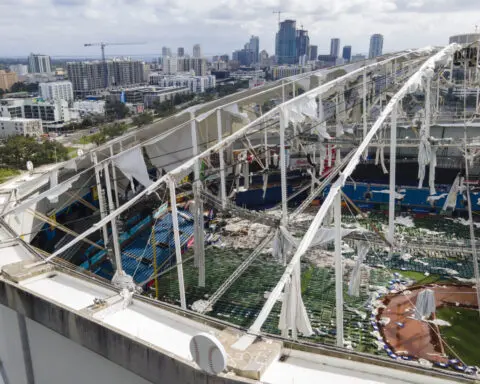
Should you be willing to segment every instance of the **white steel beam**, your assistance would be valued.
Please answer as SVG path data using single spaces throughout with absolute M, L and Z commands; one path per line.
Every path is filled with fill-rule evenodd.
M 334 207 L 334 214 L 335 236 L 334 242 L 335 252 L 335 281 L 336 303 L 336 345 L 339 347 L 343 347 L 344 338 L 343 319 L 343 278 L 342 255 L 342 250 L 341 237 L 342 233 L 341 224 L 341 194 L 339 193 L 335 196 Z
M 326 215 L 347 179 L 355 169 L 369 143 L 382 126 L 384 122 L 390 114 L 393 107 L 406 95 L 413 85 L 420 84 L 426 72 L 432 70 L 435 66 L 436 62 L 452 56 L 459 46 L 456 44 L 451 44 L 429 58 L 420 68 L 403 86 L 392 98 L 389 103 L 380 115 L 358 148 L 344 171 L 330 189 L 328 194 L 313 220 L 309 228 L 302 239 L 296 252 L 287 266 L 284 273 L 281 277 L 269 296 L 253 325 L 249 328 L 248 333 L 255 335 L 259 334 L 262 326 L 270 313 L 281 294 L 287 281 L 289 280 L 295 266 L 310 246 L 316 234 Z M 248 342 L 239 340 L 237 343 L 243 347 L 248 346 Z
M 285 115 L 282 109 L 280 109 L 280 144 L 279 148 L 280 152 L 280 160 L 281 182 L 281 186 L 282 208 L 282 225 L 286 226 L 288 221 L 287 200 L 287 190 L 286 167 L 285 139 L 285 130 L 287 122 L 286 123 Z
M 53 253 L 43 261 L 31 264 L 31 267 L 42 264 L 51 260 L 72 246 L 96 231 L 101 227 L 128 209 L 135 204 L 145 196 L 150 194 L 157 190 L 159 186 L 167 181 L 167 174 L 143 190 L 123 205 L 95 224 L 89 229 L 85 231 L 77 237 Z M 224 139 L 219 143 L 209 148 L 201 154 L 187 161 L 169 173 L 176 174 L 185 172 L 187 169 L 191 169 L 199 156 L 204 157 L 220 149 L 226 147 L 252 130 L 259 124 L 257 119 Z M 334 85 L 352 78 L 358 77 L 364 70 L 364 68 L 358 68 L 330 82 L 321 85 L 299 96 L 294 100 L 285 101 L 287 105 L 300 100 L 307 100 L 312 97 L 318 96 L 329 90 Z M 367 68 L 375 68 L 386 64 L 395 59 L 414 56 L 418 58 L 420 56 L 431 55 L 431 48 L 429 47 L 412 52 L 406 52 L 399 55 L 380 62 L 375 62 L 367 66 Z M 278 106 L 265 113 L 261 118 L 274 117 L 278 112 L 281 106 Z M 40 199 L 40 196 L 20 204 L 27 206 L 33 204 Z M 368 135 L 367 143 L 370 141 L 373 135 Z M 48 193 L 42 194 L 41 198 L 45 197 Z M 365 146 L 362 146 L 362 152 L 365 151 Z M 171 133 L 170 130 L 167 134 L 161 136 L 166 136 Z M 60 184 L 55 188 L 61 188 Z M 360 159 L 355 159 L 357 163 Z M 158 136 L 155 140 L 159 140 Z M 4 215 L 10 212 L 5 212 Z
M 219 151 L 220 175 L 221 189 L 220 189 L 222 205 L 223 209 L 225 209 L 227 204 L 226 189 L 225 163 L 224 156 L 224 150 L 222 147 Z M 218 142 L 220 143 L 222 140 L 222 119 L 221 121 L 222 114 L 222 110 L 218 108 L 217 113 L 217 126 Z
M 176 257 L 177 271 L 178 275 L 179 289 L 181 305 L 182 309 L 186 309 L 186 302 L 184 281 L 183 266 L 180 238 L 179 232 L 178 215 L 176 203 L 175 181 L 170 177 L 169 184 L 171 205 L 173 226 Z
M 112 240 L 114 249 L 114 253 L 116 265 L 116 274 L 124 274 L 123 269 L 121 256 L 121 252 L 118 235 L 116 220 L 111 220 L 112 236 Z M 108 198 L 110 212 L 115 211 L 115 206 L 112 195 L 110 179 L 109 166 L 108 162 L 104 164 L 104 176 L 106 183 L 107 198 Z
M 395 210 L 395 197 L 396 193 L 395 189 L 396 183 L 396 152 L 397 130 L 397 110 L 398 106 L 396 104 L 392 110 L 391 119 L 390 142 L 390 159 L 389 184 L 390 182 L 389 191 L 389 223 L 388 240 L 393 246 L 394 242 L 394 232 Z
M 102 219 L 104 219 L 106 215 L 105 211 L 106 205 L 104 201 L 104 197 L 102 193 L 102 190 L 100 174 L 100 167 L 98 164 L 97 155 L 94 151 L 91 155 L 92 156 L 92 160 L 95 166 L 95 173 L 96 183 L 97 195 L 99 202 L 100 214 Z M 107 247 L 108 241 L 108 233 L 106 224 L 102 226 L 102 230 L 104 243 L 104 247 Z

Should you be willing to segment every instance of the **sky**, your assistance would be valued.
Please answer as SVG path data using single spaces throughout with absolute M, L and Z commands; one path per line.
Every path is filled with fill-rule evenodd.
M 112 46 L 106 48 L 108 55 L 160 55 L 162 46 L 170 47 L 174 53 L 177 47 L 185 47 L 186 52 L 191 54 L 193 45 L 199 43 L 205 56 L 209 56 L 226 53 L 230 55 L 233 50 L 242 48 L 252 34 L 260 36 L 260 49 L 266 49 L 269 54 L 274 54 L 275 33 L 278 29 L 278 15 L 271 12 L 282 10 L 281 19 L 292 19 L 309 31 L 310 43 L 319 46 L 319 54 L 329 52 L 330 38 L 337 37 L 341 39 L 341 45 L 352 45 L 353 53 L 368 53 L 369 36 L 375 33 L 384 34 L 384 52 L 388 52 L 431 45 L 446 45 L 449 35 L 474 32 L 476 24 L 480 25 L 480 9 L 479 0 L 0 0 L 0 57 L 26 56 L 31 52 L 47 54 L 59 58 L 68 56 L 95 57 L 100 55 L 100 47 L 84 47 L 83 44 L 103 41 L 113 43 L 144 43 L 137 45 Z

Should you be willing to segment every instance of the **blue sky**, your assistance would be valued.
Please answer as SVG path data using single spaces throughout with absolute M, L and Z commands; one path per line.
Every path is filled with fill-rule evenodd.
M 32 51 L 57 56 L 98 56 L 100 51 L 97 47 L 85 48 L 83 43 L 100 41 L 117 42 L 147 42 L 143 45 L 131 46 L 109 47 L 107 54 L 160 54 L 162 45 L 175 49 L 181 45 L 191 54 L 193 44 L 200 43 L 205 55 L 228 53 L 243 46 L 251 34 L 259 35 L 261 48 L 273 54 L 275 33 L 277 29 L 277 15 L 272 14 L 273 10 L 282 9 L 282 18 L 296 19 L 298 26 L 302 25 L 309 31 L 311 43 L 319 46 L 319 53 L 328 51 L 330 37 L 340 37 L 342 45 L 353 45 L 353 53 L 365 53 L 368 49 L 369 36 L 374 33 L 382 33 L 385 37 L 385 51 L 391 51 L 428 45 L 443 45 L 448 43 L 448 35 L 474 31 L 475 24 L 480 24 L 480 7 L 477 0 L 227 0 L 0 0 L 0 34 L 3 38 L 0 47 L 0 56 L 23 56 Z

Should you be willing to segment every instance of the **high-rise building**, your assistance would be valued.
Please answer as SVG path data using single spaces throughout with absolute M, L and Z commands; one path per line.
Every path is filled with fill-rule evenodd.
M 168 56 L 164 58 L 163 65 L 163 73 L 168 74 L 176 74 L 178 71 L 178 61 L 177 57 L 174 57 Z
M 50 56 L 38 54 L 35 54 L 31 53 L 29 57 L 29 62 L 28 67 L 30 73 L 48 73 L 52 72 L 51 67 L 51 61 Z
M 229 55 L 221 55 L 219 58 L 221 61 L 228 62 L 229 60 Z
M 9 90 L 13 84 L 15 84 L 18 80 L 17 74 L 14 72 L 7 72 L 4 70 L 0 70 L 0 89 L 5 90 Z
M 370 39 L 369 58 L 371 59 L 382 55 L 383 49 L 383 39 L 384 41 L 383 35 L 379 34 L 373 34 Z
M 171 51 L 171 49 L 167 47 L 163 46 L 165 47 L 162 47 L 162 58 L 167 57 L 168 57 L 172 56 Z
M 109 60 L 105 63 L 100 61 L 88 62 L 67 62 L 67 68 L 68 78 L 72 83 L 75 96 L 84 96 L 90 93 L 94 93 L 105 88 L 105 79 L 107 79 L 107 86 L 120 86 L 145 83 L 147 80 L 144 62 L 132 60 L 124 60 L 116 59 L 114 60 Z
M 258 36 L 254 36 L 252 35 L 249 42 L 249 49 L 252 54 L 252 62 L 254 63 L 258 63 L 259 61 L 259 38 Z
M 310 45 L 309 48 L 309 59 L 313 61 L 316 61 L 318 56 L 318 46 L 316 45 Z
M 296 20 L 285 20 L 279 24 L 279 30 L 276 36 L 276 48 L 275 53 L 277 60 L 277 64 L 295 64 L 297 61 L 296 36 Z
M 340 43 L 340 39 L 338 38 L 333 38 L 331 39 L 330 56 L 337 58 L 339 57 Z
M 198 58 L 192 58 L 190 68 L 194 71 L 196 76 L 205 76 L 207 72 L 207 63 L 206 59 L 200 57 Z
M 41 97 L 46 100 L 64 100 L 68 102 L 73 102 L 74 97 L 73 94 L 73 87 L 71 81 L 57 81 L 59 82 L 39 83 L 40 93 Z
M 193 56 L 194 58 L 198 58 L 202 57 L 201 48 L 200 44 L 195 44 L 193 47 Z
M 184 57 L 185 54 L 184 49 L 183 47 L 179 47 L 177 50 L 177 57 Z
M 343 47 L 342 57 L 346 63 L 350 62 L 351 60 L 352 47 L 349 45 Z
M 301 60 L 304 61 L 309 58 L 308 55 L 309 40 L 308 31 L 306 30 L 300 29 L 296 31 L 296 45 L 297 55 L 296 59 L 297 63 Z
M 13 65 L 10 65 L 9 68 L 11 72 L 15 72 L 18 76 L 24 76 L 28 74 L 28 66 L 23 64 L 17 64 Z

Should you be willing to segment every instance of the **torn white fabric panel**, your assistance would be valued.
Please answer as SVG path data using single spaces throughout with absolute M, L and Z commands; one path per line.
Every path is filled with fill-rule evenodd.
M 309 91 L 310 89 L 310 76 L 303 78 L 296 81 L 301 87 L 305 92 Z
M 285 332 L 286 331 L 295 329 L 302 333 L 305 336 L 309 336 L 313 334 L 313 332 L 301 294 L 301 282 L 300 263 L 297 263 L 287 284 L 288 286 L 283 297 L 283 301 L 281 311 L 279 322 L 279 329 Z
M 81 176 L 77 176 L 67 181 L 69 182 L 65 182 L 58 187 L 54 192 L 50 193 L 46 196 L 48 200 L 52 203 L 58 203 L 58 200 L 59 196 L 71 189 L 73 185 L 80 177 Z
M 421 138 L 418 155 L 418 162 L 419 166 L 418 173 L 418 177 L 419 181 L 418 188 L 422 188 L 426 170 L 425 167 L 430 163 L 432 154 L 431 145 L 427 138 Z
M 370 248 L 368 243 L 364 241 L 359 241 L 357 247 L 357 259 L 350 278 L 348 289 L 348 295 L 358 297 L 360 292 L 361 274 L 361 267 L 364 260 Z
M 434 195 L 436 194 L 435 185 L 435 175 L 437 163 L 437 151 L 438 147 L 434 146 L 431 150 L 431 156 L 429 172 L 429 181 L 430 195 Z
M 174 169 L 193 157 L 193 149 L 191 128 L 190 125 L 185 125 L 162 139 L 152 144 L 145 146 L 146 152 L 152 164 L 158 169 L 168 172 Z
M 332 159 L 333 153 L 332 155 L 333 150 L 333 146 L 331 145 L 327 145 L 327 154 L 328 158 L 327 159 L 328 163 L 328 167 L 331 167 L 332 165 Z
M 313 241 L 312 240 L 311 246 L 316 246 L 325 244 L 333 241 L 335 237 L 335 228 L 320 227 L 318 230 Z M 361 232 L 362 230 L 357 228 L 355 229 L 342 229 L 341 234 L 342 238 L 356 231 Z
M 244 112 L 240 112 L 237 102 L 233 104 L 226 106 L 228 107 L 223 108 L 223 111 L 227 112 L 234 117 L 235 117 L 247 123 L 251 122 L 250 121 L 248 114 Z
M 67 161 L 64 166 L 65 169 L 71 169 L 75 171 L 77 171 L 77 164 L 76 159 L 72 159 L 68 161 Z
M 134 148 L 123 153 L 119 156 L 115 157 L 113 161 L 116 167 L 120 169 L 129 180 L 132 180 L 132 176 L 134 178 L 141 184 L 146 188 L 152 184 L 153 182 L 150 180 L 145 161 L 142 153 L 141 148 Z
M 262 197 L 264 201 L 265 200 L 266 194 L 268 183 L 268 173 L 264 173 L 263 176 L 263 193 Z
M 58 170 L 56 169 L 50 172 L 50 190 L 58 185 Z M 51 203 L 58 203 L 58 195 L 54 196 L 56 197 L 51 197 L 49 196 L 48 198 Z
M 380 149 L 380 160 L 382 169 L 384 174 L 388 174 L 388 171 L 385 165 L 384 147 L 383 144 Z
M 435 295 L 432 289 L 424 289 L 418 294 L 415 307 L 415 319 L 420 320 L 423 318 L 429 318 L 436 310 Z
M 460 175 L 457 175 L 454 181 L 446 199 L 443 206 L 442 211 L 446 211 L 449 208 L 453 208 L 451 209 L 455 210 L 457 202 L 457 198 L 460 188 Z

